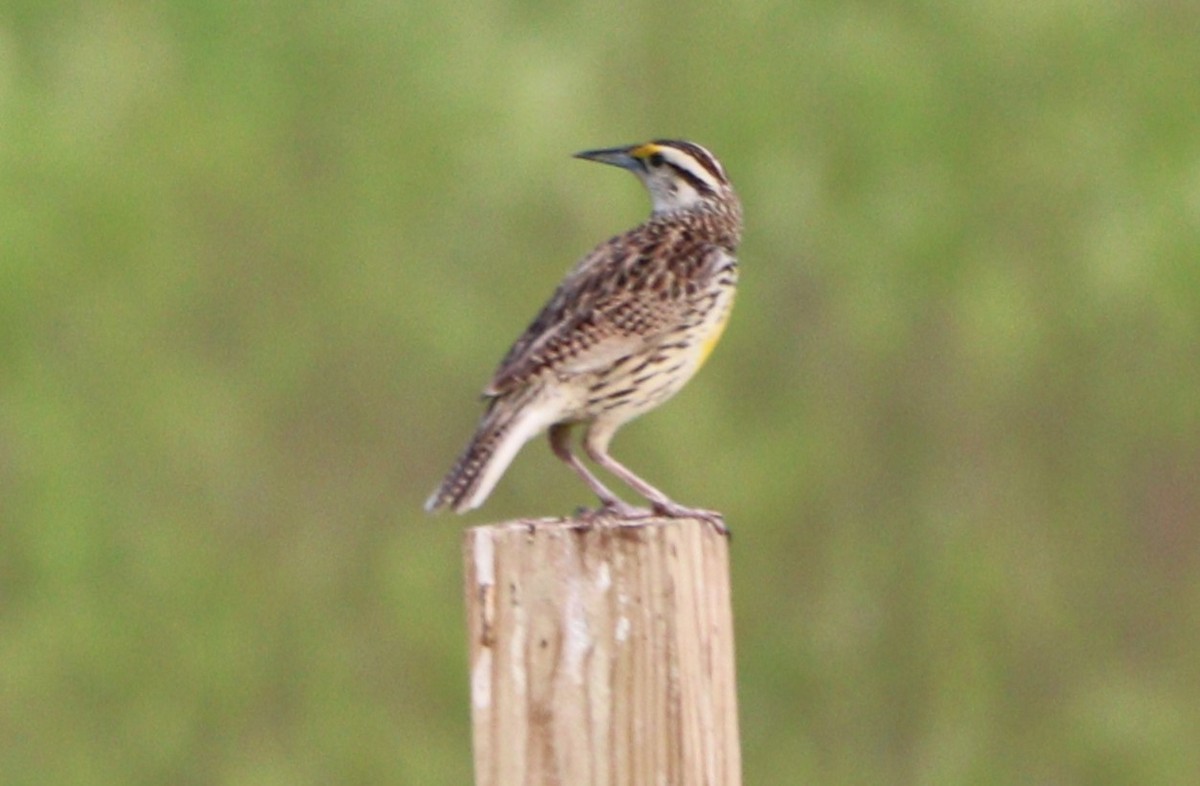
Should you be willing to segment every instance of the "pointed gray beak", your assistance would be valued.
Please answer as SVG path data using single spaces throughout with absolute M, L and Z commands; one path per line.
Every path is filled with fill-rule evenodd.
M 640 160 L 630 154 L 631 147 L 615 148 L 585 151 L 574 154 L 576 158 L 608 164 L 631 170 L 637 170 L 641 168 Z

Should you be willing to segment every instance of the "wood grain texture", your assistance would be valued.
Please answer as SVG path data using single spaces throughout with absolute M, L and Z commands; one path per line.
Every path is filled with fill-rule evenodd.
M 741 784 L 727 540 L 702 520 L 653 519 L 632 523 L 551 519 L 518 521 L 469 529 L 464 540 L 476 786 L 737 786 Z

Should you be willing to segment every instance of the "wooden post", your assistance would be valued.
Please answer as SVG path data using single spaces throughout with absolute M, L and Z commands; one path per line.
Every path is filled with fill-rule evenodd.
M 476 786 L 741 786 L 727 540 L 702 520 L 656 518 L 642 521 L 521 520 L 469 529 L 464 540 Z

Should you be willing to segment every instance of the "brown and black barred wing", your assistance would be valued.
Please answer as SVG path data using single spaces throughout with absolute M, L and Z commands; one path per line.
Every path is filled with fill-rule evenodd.
M 648 224 L 612 239 L 598 247 L 569 274 L 540 313 L 506 355 L 483 394 L 498 396 L 549 370 L 561 379 L 597 370 L 653 345 L 660 336 L 678 325 L 712 276 L 718 275 L 717 262 L 726 257 L 720 248 L 695 241 L 689 232 L 662 225 Z

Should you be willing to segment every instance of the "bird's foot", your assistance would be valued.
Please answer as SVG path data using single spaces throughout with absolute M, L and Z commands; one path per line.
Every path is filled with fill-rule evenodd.
M 592 509 L 581 506 L 574 511 L 577 518 L 589 525 L 595 524 L 600 520 L 610 518 L 632 521 L 649 518 L 655 514 L 650 509 L 638 507 L 618 499 L 602 500 L 602 504 L 598 508 Z
M 669 501 L 654 502 L 653 513 L 671 518 L 693 518 L 705 521 L 719 534 L 726 537 L 731 537 L 731 532 L 724 521 L 723 515 L 716 511 L 698 508 L 691 508 Z
M 618 499 L 605 501 L 598 511 L 598 515 L 615 517 L 626 520 L 638 520 L 652 517 L 653 513 L 650 509 L 638 507 Z
M 605 518 L 612 518 L 633 522 L 655 517 L 700 519 L 710 525 L 719 534 L 726 537 L 731 537 L 731 532 L 725 523 L 721 513 L 706 509 L 687 507 L 669 500 L 654 502 L 651 508 L 638 507 L 618 499 L 602 501 L 600 508 L 592 509 L 581 507 L 576 509 L 575 516 L 588 526 L 592 525 Z

